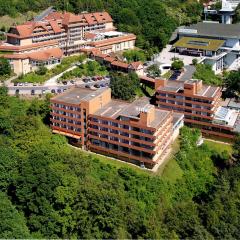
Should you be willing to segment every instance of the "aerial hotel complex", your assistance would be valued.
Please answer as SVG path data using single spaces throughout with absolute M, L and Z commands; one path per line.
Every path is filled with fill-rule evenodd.
M 177 137 L 180 127 L 183 126 L 183 114 L 174 113 L 171 111 L 161 110 L 150 104 L 148 98 L 144 97 L 134 101 L 132 103 L 121 101 L 111 99 L 111 89 L 109 88 L 94 90 L 77 87 L 75 87 L 51 99 L 52 118 L 51 119 L 53 132 L 67 136 L 73 141 L 84 149 L 121 159 L 133 163 L 151 168 L 159 162 L 170 147 L 173 140 Z
M 168 80 L 157 80 L 156 86 L 156 90 L 157 106 L 162 109 L 171 110 L 179 113 L 183 113 L 185 117 L 184 120 L 185 123 L 191 126 L 196 127 L 201 129 L 202 133 L 209 135 L 225 138 L 234 138 L 234 134 L 237 132 L 240 132 L 239 119 L 239 115 L 236 111 L 222 107 L 220 106 L 221 94 L 221 88 L 216 86 L 204 85 L 201 80 L 174 81 Z
M 12 26 L 6 35 L 7 37 L 6 41 L 0 44 L 0 51 L 6 51 L 5 58 L 9 59 L 14 72 L 18 75 L 27 73 L 36 70 L 38 66 L 43 64 L 47 67 L 50 68 L 61 62 L 62 57 L 86 51 L 88 49 L 97 49 L 103 53 L 106 54 L 118 51 L 134 48 L 136 37 L 135 35 L 116 31 L 111 17 L 107 12 L 85 13 L 76 15 L 68 12 L 57 12 L 53 9 L 49 8 L 40 15 L 32 20 L 21 25 Z

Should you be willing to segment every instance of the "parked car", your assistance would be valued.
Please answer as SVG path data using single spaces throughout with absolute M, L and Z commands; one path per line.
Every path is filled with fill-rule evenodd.
M 93 86 L 96 88 L 100 88 L 100 85 L 96 84 Z
M 23 83 L 19 83 L 19 86 L 23 86 Z
M 85 85 L 85 88 L 90 88 L 90 85 Z
M 62 81 L 63 85 L 67 85 L 67 81 L 63 81 L 63 83 Z
M 25 81 L 24 86 L 28 86 L 28 83 L 26 82 Z
M 61 89 L 58 89 L 57 92 L 60 93 L 62 92 Z
M 56 92 L 54 88 L 53 90 L 52 88 L 51 93 L 55 93 Z
M 76 82 L 73 80 L 71 80 L 70 83 L 73 84 Z
M 19 83 L 14 83 L 14 86 L 17 86 L 18 84 Z
M 37 86 L 37 84 L 35 83 L 33 83 L 33 86 Z

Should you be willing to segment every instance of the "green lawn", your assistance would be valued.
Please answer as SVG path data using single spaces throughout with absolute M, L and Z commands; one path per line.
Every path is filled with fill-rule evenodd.
M 79 55 L 75 56 L 72 56 L 63 58 L 62 63 L 53 68 L 47 71 L 45 75 L 39 75 L 33 72 L 22 76 L 13 81 L 16 82 L 20 82 L 39 83 L 43 83 L 50 78 L 59 74 L 63 72 L 69 68 L 72 64 L 83 61 L 85 59 L 85 55 Z
M 149 175 L 153 173 L 152 172 L 146 169 L 143 169 L 133 164 L 130 164 L 126 162 L 113 158 L 112 158 L 102 155 L 91 152 L 88 152 L 84 151 L 80 148 L 73 147 L 75 149 L 81 152 L 81 153 L 87 155 L 85 156 L 90 156 L 96 159 L 105 164 L 110 164 L 110 165 L 115 167 L 118 169 L 123 167 L 125 168 L 129 168 L 135 171 L 140 174 L 145 174 Z M 68 146 L 72 147 L 71 145 Z
M 169 181 L 170 182 L 174 182 L 172 183 L 176 182 L 177 179 L 181 178 L 183 174 L 183 170 L 180 167 L 175 159 L 171 159 L 166 165 L 164 169 L 163 170 L 162 175 L 162 179 L 165 180 Z
M 231 154 L 232 152 L 232 147 L 231 145 L 222 143 L 214 142 L 210 140 L 204 140 L 204 144 L 206 144 L 210 149 L 214 150 L 219 153 L 221 153 L 225 150 Z
M 168 159 L 165 160 L 165 163 L 164 163 L 160 166 L 158 170 L 155 174 L 161 176 L 162 179 L 167 180 L 171 182 L 174 182 L 182 176 L 183 172 L 182 170 L 174 158 L 174 155 L 180 150 L 179 139 L 176 139 L 174 143 L 172 145 L 172 150 L 168 158 Z

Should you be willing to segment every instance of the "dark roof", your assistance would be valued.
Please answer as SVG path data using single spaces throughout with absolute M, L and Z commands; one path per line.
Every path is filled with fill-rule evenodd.
M 236 38 L 240 38 L 240 24 L 224 24 L 209 22 L 199 22 L 199 23 L 191 25 L 190 27 L 186 27 L 186 29 L 196 29 L 197 31 L 196 35 L 195 33 L 194 35 L 202 36 L 217 37 L 222 37 L 227 38 L 231 37 Z

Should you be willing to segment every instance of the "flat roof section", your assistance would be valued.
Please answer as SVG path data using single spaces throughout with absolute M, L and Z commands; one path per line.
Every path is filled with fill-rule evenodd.
M 186 81 L 178 81 L 168 80 L 166 85 L 159 88 L 159 90 L 169 92 L 176 92 L 176 93 L 180 90 L 184 90 L 184 83 L 190 82 L 188 81 L 190 80 Z M 219 87 L 207 85 L 202 85 L 202 89 L 195 94 L 197 96 L 201 96 L 211 98 L 215 97 L 216 92 L 218 91 Z M 195 81 L 197 80 L 192 80 Z
M 131 118 L 139 118 L 140 111 L 146 111 L 150 108 L 153 108 L 154 106 L 149 103 L 149 99 L 147 97 L 143 97 L 131 103 L 115 100 L 111 100 L 108 104 L 104 106 L 96 112 L 95 111 L 94 115 L 99 116 L 101 116 L 109 118 L 116 119 L 121 116 L 123 116 Z M 147 126 L 150 127 L 157 128 L 165 119 L 169 113 L 169 111 L 157 109 L 155 108 L 155 119 Z
M 182 37 L 172 46 L 177 47 L 179 47 L 184 48 L 202 50 L 215 51 L 216 51 L 223 45 L 225 41 L 223 40 L 219 40 L 203 38 L 184 37 Z
M 94 113 L 94 115 L 106 117 L 114 119 L 116 119 L 121 115 L 119 114 L 123 109 L 127 108 L 130 103 L 122 101 L 115 100 L 111 100 L 110 102 Z
M 102 89 L 94 90 L 78 87 L 74 87 L 63 93 L 52 98 L 52 100 L 69 103 L 70 104 L 80 104 L 81 101 L 88 101 L 103 93 L 103 92 L 107 90 L 103 88 Z

